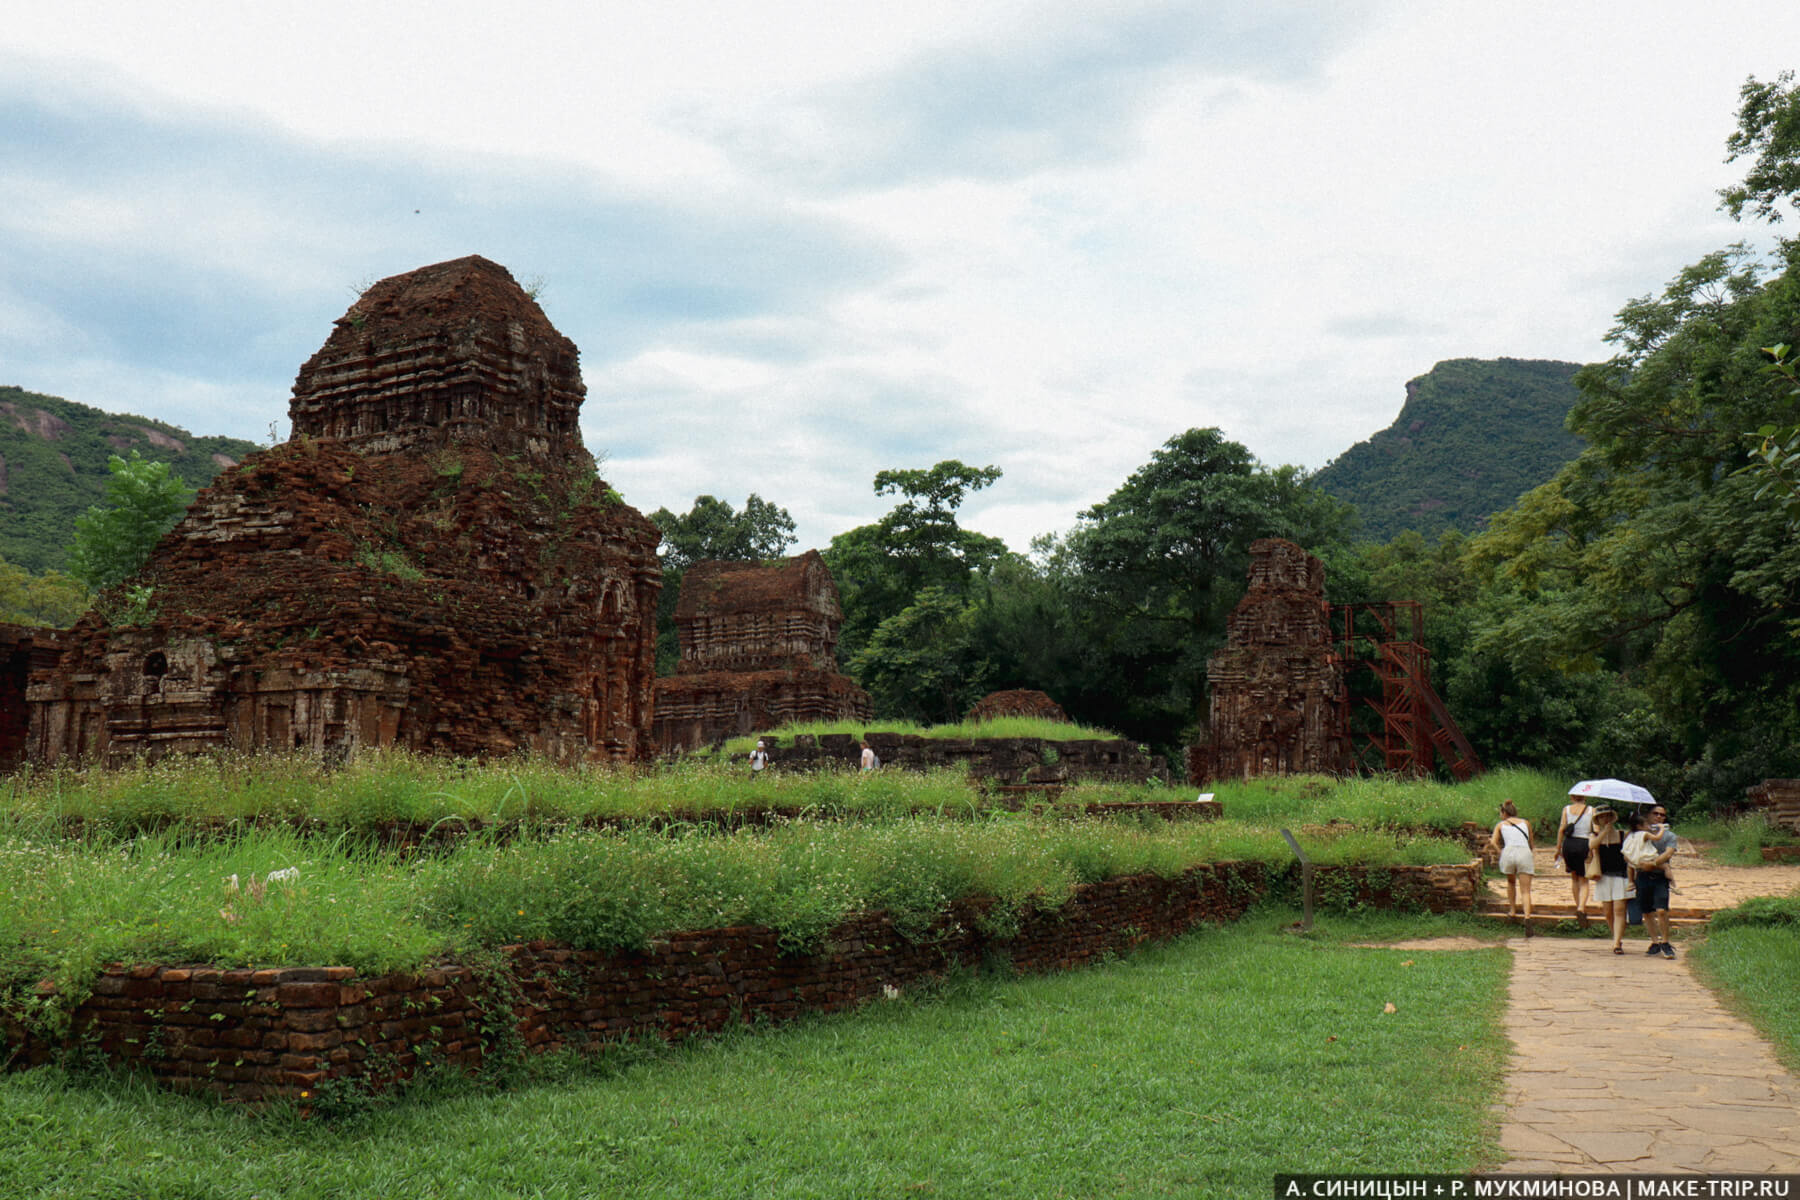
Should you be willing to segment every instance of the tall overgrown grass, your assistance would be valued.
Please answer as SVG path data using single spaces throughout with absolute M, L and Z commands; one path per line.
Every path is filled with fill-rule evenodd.
M 303 829 L 370 832 L 397 825 L 424 827 L 446 821 L 489 827 L 517 824 L 725 818 L 752 810 L 774 809 L 830 815 L 887 816 L 979 807 L 961 771 L 856 773 L 770 771 L 753 780 L 744 769 L 717 762 L 688 760 L 648 770 L 608 767 L 566 767 L 531 758 L 478 763 L 383 751 L 366 753 L 345 765 L 329 768 L 313 756 L 231 756 L 173 758 L 106 769 L 62 767 L 16 774 L 0 790 L 0 811 L 16 820 L 78 821 L 126 835 L 172 827 L 288 824 Z
M 975 821 L 924 816 L 868 823 L 800 820 L 723 832 L 707 826 L 545 831 L 504 840 L 477 834 L 444 853 L 406 858 L 352 838 L 306 836 L 281 828 L 258 828 L 228 840 L 169 832 L 123 840 L 35 837 L 16 829 L 0 837 L 0 984 L 16 990 L 48 977 L 75 994 L 103 963 L 114 961 L 201 961 L 222 965 L 344 964 L 373 974 L 410 967 L 472 947 L 548 938 L 594 949 L 641 947 L 665 932 L 746 924 L 768 926 L 789 947 L 813 947 L 828 929 L 857 912 L 887 911 L 906 935 L 920 935 L 957 902 L 983 897 L 987 927 L 1001 932 L 1027 910 L 1062 906 L 1076 885 L 1145 871 L 1171 876 L 1199 864 L 1232 860 L 1289 861 L 1285 846 L 1270 828 L 1237 822 L 1144 822 L 1004 816 Z M 1372 830 L 1339 830 L 1312 839 L 1315 862 L 1376 865 L 1463 862 L 1467 852 L 1444 840 Z
M 725 754 L 743 754 L 752 749 L 759 737 L 777 737 L 783 745 L 791 745 L 796 736 L 848 735 L 857 738 L 873 733 L 951 740 L 986 738 L 1027 738 L 1057 741 L 1086 740 L 1116 740 L 1120 735 L 1101 728 L 1034 717 L 1002 717 L 987 720 L 928 725 L 896 720 L 860 721 L 797 722 L 771 730 L 726 739 L 722 747 Z

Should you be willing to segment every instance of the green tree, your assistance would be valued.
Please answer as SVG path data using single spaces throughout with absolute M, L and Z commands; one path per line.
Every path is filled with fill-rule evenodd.
M 1735 219 L 1741 219 L 1746 209 L 1770 222 L 1780 222 L 1783 203 L 1800 209 L 1800 86 L 1795 85 L 1793 71 L 1782 72 L 1774 82 L 1762 83 L 1751 77 L 1741 88 L 1737 129 L 1727 138 L 1728 162 L 1755 155 L 1744 181 L 1720 191 L 1721 207 Z
M 1592 693 L 1609 698 L 1591 744 L 1655 748 L 1662 760 L 1629 765 L 1682 794 L 1727 802 L 1758 777 L 1800 768 L 1800 577 L 1800 546 L 1779 508 L 1757 501 L 1747 431 L 1790 409 L 1781 380 L 1768 374 L 1761 347 L 1795 340 L 1800 331 L 1800 246 L 1787 244 L 1778 274 L 1767 280 L 1743 246 L 1717 252 L 1681 272 L 1661 295 L 1628 302 L 1610 338 L 1620 352 L 1577 376 L 1582 398 L 1571 412 L 1571 426 L 1590 446 L 1552 481 L 1528 494 L 1472 543 L 1470 556 L 1492 618 L 1473 638 L 1473 654 L 1500 662 L 1522 679 L 1610 672 L 1627 691 L 1597 683 Z M 1617 773 L 1625 764 L 1596 760 L 1584 768 Z
M 795 524 L 788 511 L 750 492 L 741 511 L 710 495 L 699 495 L 687 513 L 678 515 L 664 507 L 649 515 L 663 535 L 663 584 L 658 607 L 657 673 L 671 674 L 679 660 L 679 643 L 674 617 L 685 570 L 698 561 L 767 562 L 781 557 L 795 541 Z
M 1312 487 L 1303 471 L 1293 467 L 1264 468 L 1244 446 L 1228 440 L 1216 428 L 1200 428 L 1174 436 L 1104 502 L 1091 508 L 1059 547 L 1052 549 L 1047 569 L 1060 578 L 1095 646 L 1089 662 L 1115 693 L 1110 714 L 1085 710 L 1081 702 L 1062 701 L 1070 713 L 1173 750 L 1202 711 L 1208 658 L 1223 642 L 1225 619 L 1245 588 L 1251 542 L 1267 537 L 1288 538 L 1327 560 L 1328 571 L 1347 559 L 1354 516 L 1349 506 Z
M 911 605 L 881 623 L 849 666 L 870 694 L 873 706 L 880 715 L 931 724 L 957 721 L 984 694 L 991 668 L 979 642 L 976 614 L 966 598 L 930 584 L 921 590 Z
M 46 571 L 37 575 L 0 557 L 0 622 L 32 626 L 66 627 L 74 623 L 89 606 L 88 590 L 80 581 L 59 571 Z
M 649 516 L 662 532 L 664 548 L 663 567 L 682 571 L 696 562 L 709 560 L 754 562 L 778 559 L 795 540 L 795 524 L 787 510 L 750 493 L 741 512 L 710 495 L 699 495 L 687 513 L 678 515 L 663 507 Z
M 193 491 L 163 462 L 144 460 L 134 449 L 128 459 L 110 455 L 104 505 L 91 507 L 77 520 L 69 557 L 71 573 L 97 592 L 126 580 L 140 569 L 161 537 L 176 525 L 193 497 Z
M 990 485 L 1002 475 L 998 467 L 970 467 L 956 460 L 945 460 L 926 470 L 883 470 L 873 479 L 876 495 L 900 494 L 901 502 L 874 524 L 858 527 L 834 537 L 824 556 L 840 592 L 845 615 L 838 656 L 848 664 L 854 660 L 882 623 L 908 609 L 927 586 L 966 600 L 973 580 L 1009 553 L 1001 540 L 961 528 L 955 515 L 968 494 Z

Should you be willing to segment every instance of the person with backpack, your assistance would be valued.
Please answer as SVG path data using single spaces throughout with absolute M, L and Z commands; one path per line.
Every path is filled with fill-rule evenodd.
M 1588 850 L 1588 839 L 1592 831 L 1593 811 L 1583 796 L 1571 792 L 1570 803 L 1563 808 L 1557 836 L 1557 852 L 1555 861 L 1560 861 L 1570 876 L 1573 900 L 1578 923 L 1585 926 L 1587 922 L 1587 900 L 1591 884 L 1585 873 Z

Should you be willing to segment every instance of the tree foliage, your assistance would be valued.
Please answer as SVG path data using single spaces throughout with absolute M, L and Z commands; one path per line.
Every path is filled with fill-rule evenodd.
M 67 627 L 75 622 L 88 607 L 89 595 L 85 586 L 73 577 L 57 570 L 35 574 L 0 558 L 0 622 L 31 626 Z
M 850 664 L 850 669 L 869 693 L 875 710 L 882 715 L 929 724 L 955 722 L 985 694 L 991 667 L 981 645 L 975 611 L 966 598 L 929 584 L 900 612 L 882 622 Z
M 972 467 L 952 458 L 923 470 L 883 470 L 873 479 L 876 495 L 900 495 L 901 502 L 874 524 L 858 527 L 834 537 L 824 556 L 840 592 L 845 613 L 839 651 L 841 660 L 852 664 L 882 623 L 910 608 L 927 587 L 967 601 L 972 581 L 1009 553 L 1001 540 L 961 528 L 956 515 L 967 495 L 990 485 L 1002 476 L 998 467 Z
M 1734 219 L 1741 219 L 1746 209 L 1757 216 L 1775 223 L 1781 219 L 1783 203 L 1800 209 L 1800 86 L 1795 85 L 1793 71 L 1783 71 L 1774 82 L 1762 83 L 1751 77 L 1741 88 L 1737 130 L 1727 139 L 1728 163 L 1754 154 L 1754 160 L 1742 182 L 1720 191 L 1722 206 Z
M 109 458 L 105 506 L 94 506 L 76 520 L 74 540 L 69 553 L 71 573 L 96 591 L 116 585 L 138 572 L 158 540 L 178 523 L 194 493 L 167 463 L 145 460 L 134 449 L 128 459 L 114 455 Z
M 1575 462 L 1494 522 L 1471 546 L 1470 567 L 1476 572 L 1490 619 L 1470 637 L 1469 654 L 1495 662 L 1521 680 L 1605 673 L 1618 683 L 1594 688 L 1614 701 L 1594 744 L 1634 745 L 1661 758 L 1661 765 L 1637 763 L 1679 791 L 1724 800 L 1762 774 L 1794 771 L 1800 742 L 1800 625 L 1800 548 L 1778 507 L 1758 502 L 1745 435 L 1789 404 L 1760 349 L 1800 334 L 1800 276 L 1791 245 L 1779 273 L 1768 280 L 1742 246 L 1714 253 L 1679 273 L 1661 295 L 1629 301 L 1610 337 L 1620 352 L 1577 377 L 1582 396 L 1570 424 L 1591 443 Z M 1618 762 L 1593 762 L 1592 769 L 1619 773 Z M 1635 731 L 1623 737 L 1617 724 L 1628 716 Z
M 695 562 L 709 560 L 755 562 L 778 559 L 795 540 L 795 523 L 787 510 L 750 493 L 740 513 L 729 504 L 710 495 L 699 495 L 687 513 L 679 515 L 661 507 L 649 517 L 662 532 L 664 548 L 664 570 L 684 571 Z
M 1312 487 L 1303 472 L 1293 467 L 1264 468 L 1244 447 L 1211 428 L 1187 430 L 1170 439 L 1105 501 L 1088 510 L 1064 540 L 1040 542 L 1034 578 L 1021 569 L 995 573 L 988 598 L 997 662 L 996 687 L 1037 686 L 1049 692 L 1078 720 L 1114 729 L 1172 752 L 1203 711 L 1207 659 L 1223 642 L 1225 619 L 1245 588 L 1251 543 L 1263 537 L 1286 537 L 1331 560 L 1348 553 L 1349 507 Z M 1006 613 L 1019 631 L 1006 633 Z

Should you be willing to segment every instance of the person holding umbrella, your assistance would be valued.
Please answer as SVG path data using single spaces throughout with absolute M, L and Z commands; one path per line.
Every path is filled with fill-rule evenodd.
M 1623 954 L 1622 940 L 1626 925 L 1628 866 L 1622 850 L 1623 839 L 1616 825 L 1617 815 L 1612 809 L 1595 809 L 1591 849 L 1598 857 L 1600 874 L 1593 882 L 1593 894 L 1607 920 L 1613 941 L 1612 952 L 1616 955 Z

